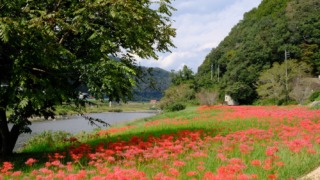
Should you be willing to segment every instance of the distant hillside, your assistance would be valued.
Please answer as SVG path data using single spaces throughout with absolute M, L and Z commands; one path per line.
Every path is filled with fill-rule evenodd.
M 170 73 L 167 71 L 160 68 L 154 68 L 140 67 L 141 73 L 141 77 L 137 78 L 137 82 L 135 87 L 133 89 L 133 98 L 128 100 L 138 101 L 142 101 L 159 100 L 164 96 L 164 92 L 169 86 L 171 82 L 169 75 Z M 82 85 L 79 89 L 80 92 L 85 93 L 90 93 L 85 85 Z
M 142 80 L 138 82 L 136 88 L 134 88 L 133 95 L 134 95 L 133 100 L 136 101 L 141 101 L 160 100 L 163 96 L 164 90 L 165 90 L 169 87 L 170 83 L 169 72 L 165 70 L 158 68 L 150 68 L 142 67 L 143 75 L 143 76 Z
M 254 101 L 257 97 L 255 84 L 259 75 L 262 71 L 270 68 L 274 62 L 284 62 L 285 50 L 290 53 L 289 58 L 295 59 L 306 62 L 312 65 L 313 69 L 313 75 L 320 74 L 320 0 L 263 0 L 259 7 L 252 10 L 244 15 L 244 19 L 237 24 L 226 38 L 214 49 L 208 54 L 203 63 L 198 69 L 197 76 L 201 85 L 204 86 L 210 81 L 219 86 L 220 90 L 233 96 L 242 104 Z M 211 67 L 213 70 L 213 78 L 211 81 Z

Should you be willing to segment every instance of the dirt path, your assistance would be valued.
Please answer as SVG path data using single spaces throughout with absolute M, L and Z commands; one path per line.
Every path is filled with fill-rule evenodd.
M 314 170 L 308 174 L 303 177 L 298 179 L 299 180 L 320 180 L 320 167 L 318 167 L 318 168 Z

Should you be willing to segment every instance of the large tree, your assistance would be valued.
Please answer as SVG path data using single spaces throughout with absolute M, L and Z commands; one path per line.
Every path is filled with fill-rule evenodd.
M 296 60 L 289 60 L 280 64 L 276 62 L 273 65 L 273 67 L 265 71 L 263 71 L 259 77 L 257 91 L 261 98 L 274 100 L 276 102 L 287 100 L 292 92 L 296 97 L 298 92 L 293 92 L 297 85 L 300 86 L 300 81 L 305 81 L 304 78 L 309 77 L 312 69 L 310 65 L 304 62 L 299 62 Z M 304 93 L 301 89 L 299 93 Z
M 181 84 L 185 84 L 189 83 L 190 84 L 194 84 L 195 76 L 193 72 L 188 66 L 184 65 L 182 69 L 176 72 L 173 69 L 170 74 L 171 81 L 173 86 L 177 86 Z
M 149 0 L 46 0 L 0 0 L 0 155 L 5 156 L 11 154 L 19 134 L 30 131 L 28 127 L 30 123 L 29 118 L 35 116 L 41 116 L 48 117 L 53 115 L 54 105 L 67 101 L 77 101 L 79 86 L 86 85 L 93 96 L 102 98 L 105 94 L 114 100 L 126 100 L 130 95 L 138 72 L 135 57 L 157 59 L 157 52 L 167 52 L 173 46 L 172 39 L 175 35 L 175 29 L 171 27 L 170 15 L 174 8 L 170 6 L 170 0 L 161 0 L 157 1 Z M 8 124 L 14 124 L 10 130 Z M 7 114 L 10 108 L 11 114 Z

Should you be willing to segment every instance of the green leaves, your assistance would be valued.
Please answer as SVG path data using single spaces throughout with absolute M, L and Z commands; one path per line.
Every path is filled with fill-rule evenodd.
M 25 97 L 25 98 L 22 99 L 19 104 L 18 107 L 23 109 L 24 108 L 28 105 L 29 101 L 29 99 Z
M 279 101 L 284 100 L 289 97 L 289 95 L 293 90 L 296 83 L 301 80 L 305 78 L 310 76 L 311 66 L 303 62 L 299 62 L 295 60 L 289 60 L 286 62 L 281 63 L 283 64 L 274 63 L 272 68 L 262 72 L 259 78 L 258 84 L 257 91 L 260 96 L 265 99 L 274 99 L 275 101 Z
M 61 1 L 51 0 L 47 1 L 35 0 L 2 0 L 0 7 L 0 70 L 6 75 L 0 76 L 0 84 L 8 84 L 8 87 L 1 89 L 1 97 L 7 97 L 1 100 L 0 109 L 13 108 L 15 113 L 12 122 L 18 124 L 34 115 L 47 117 L 52 115 L 52 106 L 67 101 L 78 101 L 78 90 L 84 87 L 89 90 L 91 94 L 101 99 L 107 96 L 116 101 L 127 101 L 132 95 L 131 91 L 139 74 L 135 57 L 144 58 L 157 58 L 157 52 L 167 52 L 173 46 L 172 39 L 175 35 L 175 29 L 171 27 L 170 17 L 172 8 L 169 0 L 161 2 L 161 12 L 154 8 L 155 1 L 146 0 L 138 1 L 116 0 L 81 1 L 75 0 Z
M 4 42 L 5 43 L 7 43 L 9 40 L 9 27 L 8 25 L 4 23 L 4 18 L 0 18 L 0 40 Z

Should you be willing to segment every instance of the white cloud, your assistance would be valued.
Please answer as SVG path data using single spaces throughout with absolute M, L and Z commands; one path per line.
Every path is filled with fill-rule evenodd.
M 237 24 L 243 17 L 244 13 L 259 5 L 262 0 L 185 0 L 175 0 L 172 5 L 177 9 L 172 18 L 176 21 L 172 24 L 177 30 L 177 35 L 173 42 L 177 48 L 172 49 L 172 53 L 160 54 L 158 61 L 150 60 L 141 60 L 141 65 L 151 67 L 159 67 L 168 70 L 177 70 L 186 65 L 191 68 L 196 72 L 199 65 L 201 65 L 205 57 L 210 51 L 210 50 L 218 45 L 228 34 L 233 26 Z

